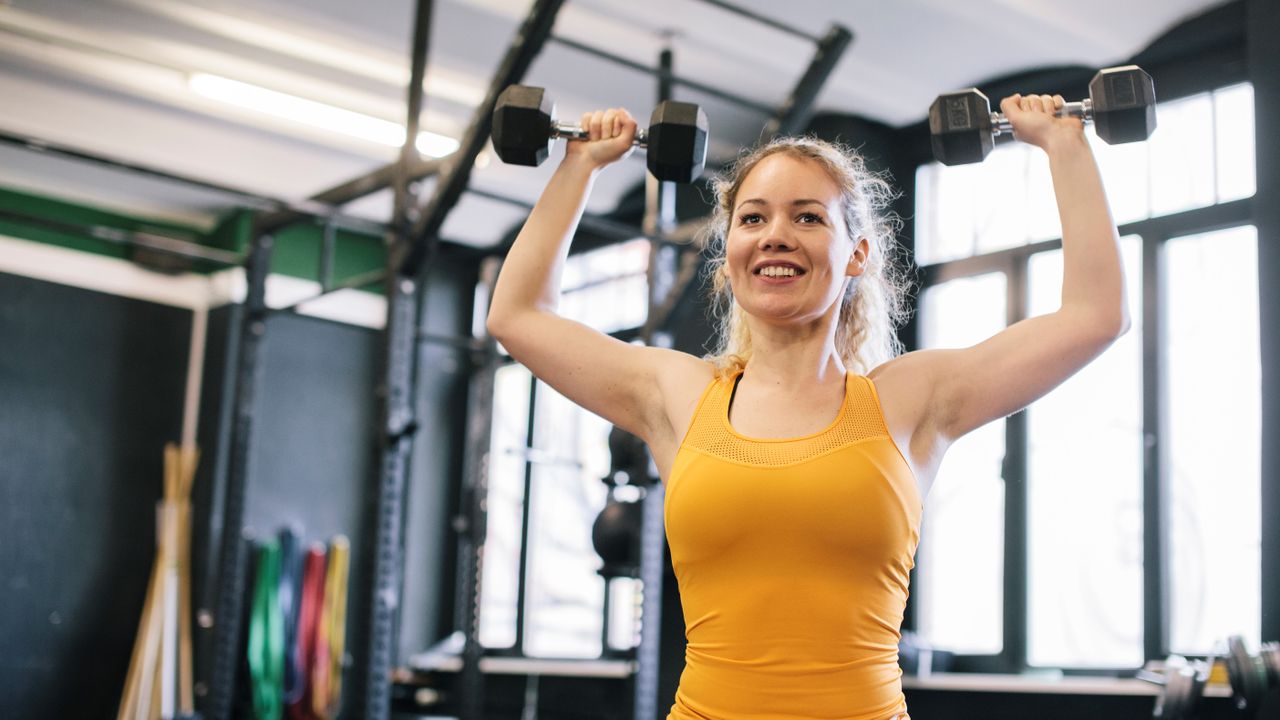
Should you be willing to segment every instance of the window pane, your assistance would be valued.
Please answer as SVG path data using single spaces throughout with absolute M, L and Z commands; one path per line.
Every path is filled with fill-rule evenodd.
M 1090 124 L 1085 131 L 1096 159 L 1114 220 L 1118 225 L 1148 218 L 1151 214 L 1150 154 L 1151 146 L 1149 142 L 1140 142 L 1111 145 L 1099 139 L 1094 131 Z M 1161 133 L 1165 121 L 1162 107 L 1158 107 L 1159 124 L 1156 134 Z M 1052 237 L 1061 237 L 1060 233 Z
M 1120 241 L 1130 311 L 1135 320 L 1132 329 L 1097 359 L 1028 409 L 1028 518 L 1029 664 L 1036 666 L 1099 667 L 1140 667 L 1143 663 L 1143 546 L 1142 539 L 1143 459 L 1142 422 L 1141 239 L 1130 235 Z M 1029 264 L 1029 312 L 1033 317 L 1057 310 L 1061 303 L 1063 253 L 1058 250 L 1034 255 Z
M 566 261 L 562 276 L 562 291 L 570 291 L 601 279 L 636 274 L 644 274 L 648 266 L 649 250 L 649 243 L 645 238 L 610 245 L 594 250 L 569 256 Z
M 641 239 L 616 244 L 568 257 L 562 275 L 562 294 L 559 309 L 561 316 L 581 322 L 603 332 L 608 332 L 642 326 L 647 317 L 648 303 L 647 271 L 650 245 L 647 240 Z
M 645 274 L 624 277 L 589 285 L 579 290 L 563 293 L 558 312 L 564 317 L 581 322 L 602 332 L 609 332 L 642 326 L 647 318 L 648 304 L 648 282 Z
M 625 650 L 635 647 L 639 644 L 642 592 L 642 582 L 638 579 L 627 577 L 618 577 L 610 580 L 610 632 L 608 640 L 610 649 Z
M 1165 248 L 1167 345 L 1165 349 L 1168 435 L 1165 449 L 1171 555 L 1171 651 L 1181 653 L 1208 653 L 1229 634 L 1242 634 L 1254 648 L 1260 640 L 1260 565 L 1261 387 L 1257 245 L 1256 228 L 1249 226 L 1169 240 Z
M 591 543 L 591 526 L 605 503 L 607 490 L 601 479 L 609 472 L 608 434 L 611 427 L 607 422 L 575 405 L 539 381 L 535 407 L 533 468 L 531 485 L 524 648 L 527 655 L 539 657 L 596 657 L 600 656 L 603 615 L 603 579 L 595 572 L 602 565 Z
M 918 628 L 923 638 L 935 647 L 966 653 L 998 653 L 1002 647 L 1004 486 L 1000 471 L 1005 448 L 1004 419 L 987 425 L 958 440 L 948 451 L 925 505 L 918 558 Z M 921 344 L 926 348 L 965 347 L 981 342 L 1004 328 L 1006 316 L 1006 282 L 1002 272 L 946 282 L 926 289 L 921 300 Z
M 936 163 L 919 166 L 916 175 L 916 205 L 915 209 L 916 257 L 919 264 L 924 265 L 967 257 L 973 254 L 975 244 L 974 215 L 970 205 L 976 201 L 974 190 L 978 180 L 977 165 L 946 167 Z
M 982 202 L 972 206 L 976 216 L 975 232 L 976 254 L 982 254 L 1025 244 L 1027 240 L 1027 231 L 1034 212 L 1030 202 L 1032 186 L 1027 180 L 1036 166 L 1030 148 L 1020 143 L 1002 145 L 993 151 L 981 165 L 979 184 L 975 189 Z M 1047 180 L 1047 163 L 1043 169 Z
M 1215 204 L 1213 141 L 1213 105 L 1209 94 L 1205 93 L 1159 105 L 1157 110 L 1158 126 L 1149 140 L 1152 215 L 1157 216 Z
M 915 225 L 917 262 L 924 265 L 962 258 L 1024 244 L 1027 238 L 1027 178 L 1029 157 L 1028 148 L 1017 144 L 1004 144 L 994 150 L 984 162 L 949 167 L 934 163 L 917 168 L 916 217 Z
M 1216 133 L 1217 186 L 1219 202 L 1254 196 L 1256 179 L 1255 166 L 1256 157 L 1254 120 L 1255 116 L 1253 89 L 1249 83 L 1214 91 L 1214 122 Z
M 486 540 L 482 550 L 481 595 L 479 617 L 479 640 L 483 646 L 499 648 L 513 647 L 516 637 L 516 617 L 527 438 L 531 374 L 521 365 L 508 365 L 496 371 L 490 452 L 488 457 L 487 522 Z
M 1054 193 L 1047 155 L 1041 150 L 1019 143 L 1027 158 L 1026 186 L 1027 192 L 1024 226 L 1026 235 L 1032 240 L 1038 241 L 1059 238 L 1062 234 L 1056 198 Z M 1013 203 L 1007 203 L 1005 212 L 1014 212 Z

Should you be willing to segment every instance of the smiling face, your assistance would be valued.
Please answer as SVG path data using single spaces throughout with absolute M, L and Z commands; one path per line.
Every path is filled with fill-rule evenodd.
M 736 302 L 753 318 L 772 323 L 812 322 L 821 318 L 835 318 L 848 278 L 860 275 L 866 267 L 868 242 L 860 237 L 855 245 L 846 226 L 841 188 L 819 163 L 784 153 L 773 153 L 752 168 L 736 193 L 726 244 L 726 271 Z

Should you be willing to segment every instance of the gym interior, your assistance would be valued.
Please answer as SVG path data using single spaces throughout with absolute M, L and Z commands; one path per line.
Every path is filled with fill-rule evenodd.
M 1012 93 L 1060 94 L 1083 115 L 1118 230 L 1133 327 L 1087 369 L 1029 407 L 957 441 L 928 496 L 898 644 L 902 694 L 913 719 L 1280 718 L 1280 376 L 1280 202 L 1280 88 L 1280 3 L 1269 1 L 770 3 L 759 0 L 393 0 L 365 4 L 320 0 L 0 0 L 0 506 L 0 718 L 446 718 L 651 720 L 668 717 L 686 660 L 686 621 L 664 536 L 663 493 L 643 443 L 569 401 L 511 358 L 486 330 L 487 304 L 503 259 L 587 110 L 626 106 L 648 132 L 647 146 L 599 174 L 565 263 L 559 312 L 623 341 L 706 355 L 715 336 L 702 237 L 712 207 L 708 181 L 748 148 L 779 135 L 810 135 L 852 146 L 896 187 L 898 257 L 911 280 L 910 317 L 897 331 L 904 350 L 968 347 L 1021 320 L 1053 309 L 1063 281 L 1062 234 L 1045 157 L 993 128 L 988 108 Z M 1136 122 L 1138 137 L 1106 137 Z

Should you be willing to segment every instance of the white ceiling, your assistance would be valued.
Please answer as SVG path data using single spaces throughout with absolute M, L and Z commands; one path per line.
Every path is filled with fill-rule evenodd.
M 402 123 L 413 0 L 202 0 L 0 0 L 0 128 L 276 197 L 300 199 L 394 160 L 396 150 L 200 97 L 188 85 L 191 73 L 209 73 Z M 847 2 L 736 0 L 738 4 L 820 36 L 835 22 L 854 31 L 854 41 L 817 101 L 820 109 L 847 112 L 896 126 L 918 122 L 936 94 L 1011 73 L 1060 65 L 1107 66 L 1129 58 L 1179 22 L 1219 4 L 1222 0 L 968 0 L 851 0 Z M 677 73 L 771 106 L 781 103 L 811 59 L 813 44 L 695 0 L 568 0 L 560 13 L 554 33 L 651 65 L 667 42 L 674 51 Z M 460 138 L 529 5 L 529 0 L 439 0 L 435 4 L 428 66 L 424 129 Z M 0 146 L 0 184 L 207 226 L 228 199 Z M 645 119 L 655 94 L 654 79 L 553 43 L 546 46 L 525 82 L 550 88 L 567 119 L 593 107 L 623 105 Z M 445 223 L 444 237 L 477 245 L 490 245 L 524 216 L 522 210 L 468 195 Z M 712 156 L 728 158 L 757 137 L 765 116 L 686 89 L 677 96 L 703 104 L 712 123 Z M 532 201 L 555 161 L 536 169 L 507 167 L 494 160 L 474 172 L 472 185 Z M 637 158 L 601 176 L 589 209 L 605 213 L 643 176 L 643 161 Z M 352 212 L 384 221 L 391 211 L 388 192 L 354 203 Z

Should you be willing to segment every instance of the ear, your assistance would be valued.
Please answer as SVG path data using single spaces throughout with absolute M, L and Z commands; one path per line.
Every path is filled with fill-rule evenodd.
M 861 236 L 856 239 L 853 252 L 848 263 L 846 270 L 846 276 L 853 277 L 858 277 L 864 274 L 868 266 L 870 249 L 869 242 L 866 237 Z

